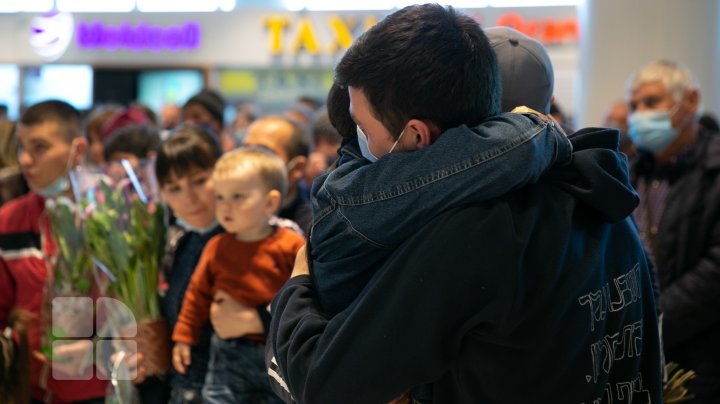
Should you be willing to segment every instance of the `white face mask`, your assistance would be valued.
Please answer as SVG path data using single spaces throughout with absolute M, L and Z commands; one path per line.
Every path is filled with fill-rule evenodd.
M 370 151 L 368 141 L 368 137 L 360 127 L 356 124 L 356 130 L 357 132 L 359 145 L 361 150 L 361 154 L 368 160 L 373 163 L 379 159 Z M 407 126 L 401 133 L 390 149 L 387 154 L 390 154 L 395 148 L 404 134 Z

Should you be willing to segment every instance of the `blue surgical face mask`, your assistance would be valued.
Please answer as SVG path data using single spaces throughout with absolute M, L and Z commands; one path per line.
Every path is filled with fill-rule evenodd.
M 370 151 L 368 141 L 368 137 L 360 127 L 356 125 L 357 136 L 362 155 L 368 160 L 373 163 L 379 159 Z M 406 127 L 398 137 L 391 148 L 387 154 L 390 154 L 395 148 L 404 134 Z
M 658 153 L 667 147 L 678 135 L 678 131 L 672 126 L 671 117 L 676 109 L 672 111 L 668 110 L 642 111 L 636 112 L 630 115 L 629 120 L 629 136 L 638 148 L 644 149 L 654 154 Z
M 66 174 L 59 177 L 49 185 L 45 187 L 33 190 L 38 194 L 46 198 L 53 198 L 61 195 L 69 189 L 69 182 Z
M 374 163 L 378 158 L 370 151 L 368 143 L 368 139 L 366 135 L 362 129 L 357 125 L 357 136 L 362 156 L 368 160 Z

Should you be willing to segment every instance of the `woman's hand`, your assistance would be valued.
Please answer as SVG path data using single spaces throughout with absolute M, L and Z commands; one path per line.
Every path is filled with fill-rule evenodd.
M 250 334 L 263 334 L 265 331 L 261 320 L 256 308 L 245 306 L 234 299 L 226 292 L 222 290 L 217 291 L 210 309 L 210 319 L 214 330 L 220 339 L 238 338 Z

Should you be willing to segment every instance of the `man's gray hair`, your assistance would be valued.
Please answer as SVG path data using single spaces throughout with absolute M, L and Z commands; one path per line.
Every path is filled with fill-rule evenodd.
M 628 100 L 631 98 L 632 92 L 642 85 L 655 82 L 661 82 L 672 96 L 675 102 L 680 102 L 683 98 L 687 90 L 691 88 L 697 88 L 697 83 L 691 71 L 687 68 L 675 62 L 666 60 L 657 60 L 635 71 L 629 78 L 626 83 L 626 96 Z

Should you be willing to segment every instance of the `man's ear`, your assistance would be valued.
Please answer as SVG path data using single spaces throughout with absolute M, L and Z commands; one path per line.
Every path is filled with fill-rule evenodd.
M 277 190 L 273 189 L 267 193 L 266 202 L 266 213 L 270 215 L 277 214 L 280 208 L 282 200 L 281 193 Z
M 439 128 L 433 123 L 429 121 L 428 122 L 417 119 L 411 119 L 408 123 L 405 130 L 409 132 L 403 136 L 410 138 L 403 143 L 407 145 L 406 149 L 413 150 L 425 148 L 431 144 L 436 139 L 440 132 Z
M 81 164 L 86 152 L 88 148 L 88 140 L 83 136 L 74 138 L 70 147 L 74 147 L 72 164 L 75 166 Z
M 302 179 L 304 175 L 306 165 L 307 165 L 307 156 L 296 156 L 289 161 L 287 166 L 288 168 L 288 181 L 291 183 L 295 183 Z
M 700 94 L 697 88 L 691 88 L 687 90 L 686 95 L 684 102 L 688 110 L 693 116 L 696 115 L 700 104 Z

